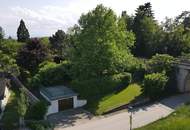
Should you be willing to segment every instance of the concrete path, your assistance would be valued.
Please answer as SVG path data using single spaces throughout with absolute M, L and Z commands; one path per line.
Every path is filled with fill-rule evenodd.
M 174 109 L 183 104 L 190 101 L 190 94 L 184 94 L 182 95 L 174 96 L 163 100 L 159 102 L 152 104 L 151 105 L 136 109 L 133 112 L 133 128 L 135 128 L 146 125 L 159 119 L 167 116 L 173 112 L 175 110 Z M 130 113 L 128 112 L 124 112 L 118 114 L 106 117 L 99 119 L 93 120 L 89 120 L 88 122 L 81 124 L 76 125 L 72 127 L 62 128 L 58 128 L 58 127 L 54 130 L 129 130 L 129 117 Z

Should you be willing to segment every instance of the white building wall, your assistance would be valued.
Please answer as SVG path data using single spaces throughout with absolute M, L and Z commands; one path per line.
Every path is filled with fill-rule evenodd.
M 10 93 L 7 87 L 5 89 L 5 97 L 2 101 L 2 105 L 1 103 L 2 107 L 1 105 L 2 109 L 3 110 L 4 110 L 10 96 Z
M 51 105 L 49 105 L 47 115 L 59 112 L 58 107 L 58 100 L 53 100 L 55 101 L 51 101 Z
M 59 112 L 58 100 L 54 100 L 52 101 L 42 93 L 40 92 L 43 97 L 50 102 L 50 105 L 48 106 L 48 110 L 46 115 L 48 115 Z M 85 100 L 78 100 L 77 96 L 74 96 L 69 98 L 73 98 L 73 108 L 76 108 L 81 107 L 87 104 L 87 101 Z M 61 100 L 63 99 L 58 99 Z
M 77 96 L 74 96 L 73 99 L 73 107 L 76 108 L 78 107 Z
M 2 101 L 1 99 L 0 105 L 2 112 L 0 115 L 0 120 L 2 115 L 3 115 L 3 111 L 4 111 L 7 103 L 10 96 L 10 93 L 7 87 L 5 89 L 5 97 Z
M 87 104 L 87 100 L 78 100 L 77 96 L 75 96 L 73 97 L 74 101 L 74 108 L 82 107 L 83 106 Z
M 81 107 L 87 104 L 87 100 L 77 100 L 77 107 Z

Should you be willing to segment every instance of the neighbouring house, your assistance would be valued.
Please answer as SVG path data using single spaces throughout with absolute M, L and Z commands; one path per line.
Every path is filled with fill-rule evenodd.
M 40 93 L 49 103 L 48 111 L 46 115 L 47 115 L 63 111 L 69 109 L 77 108 L 80 107 L 84 106 L 87 102 L 86 100 L 79 100 L 78 98 L 78 94 L 74 92 L 74 91 L 67 87 L 63 86 L 55 86 L 51 87 L 44 87 L 40 89 Z
M 8 83 L 8 80 L 6 78 L 2 77 L 0 77 L 0 119 L 2 117 L 3 113 L 4 110 L 10 96 L 10 94 L 7 83 Z

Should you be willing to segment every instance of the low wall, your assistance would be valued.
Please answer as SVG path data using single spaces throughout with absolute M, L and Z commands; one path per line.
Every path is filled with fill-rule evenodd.
M 81 107 L 87 104 L 87 100 L 77 100 L 77 107 Z

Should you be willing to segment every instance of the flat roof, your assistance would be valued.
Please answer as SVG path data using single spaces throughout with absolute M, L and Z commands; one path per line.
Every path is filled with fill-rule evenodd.
M 67 87 L 63 86 L 53 86 L 51 87 L 42 87 L 40 90 L 41 93 L 51 100 L 56 100 L 64 98 L 68 98 L 70 97 L 77 96 L 78 94 L 74 92 L 74 91 Z

